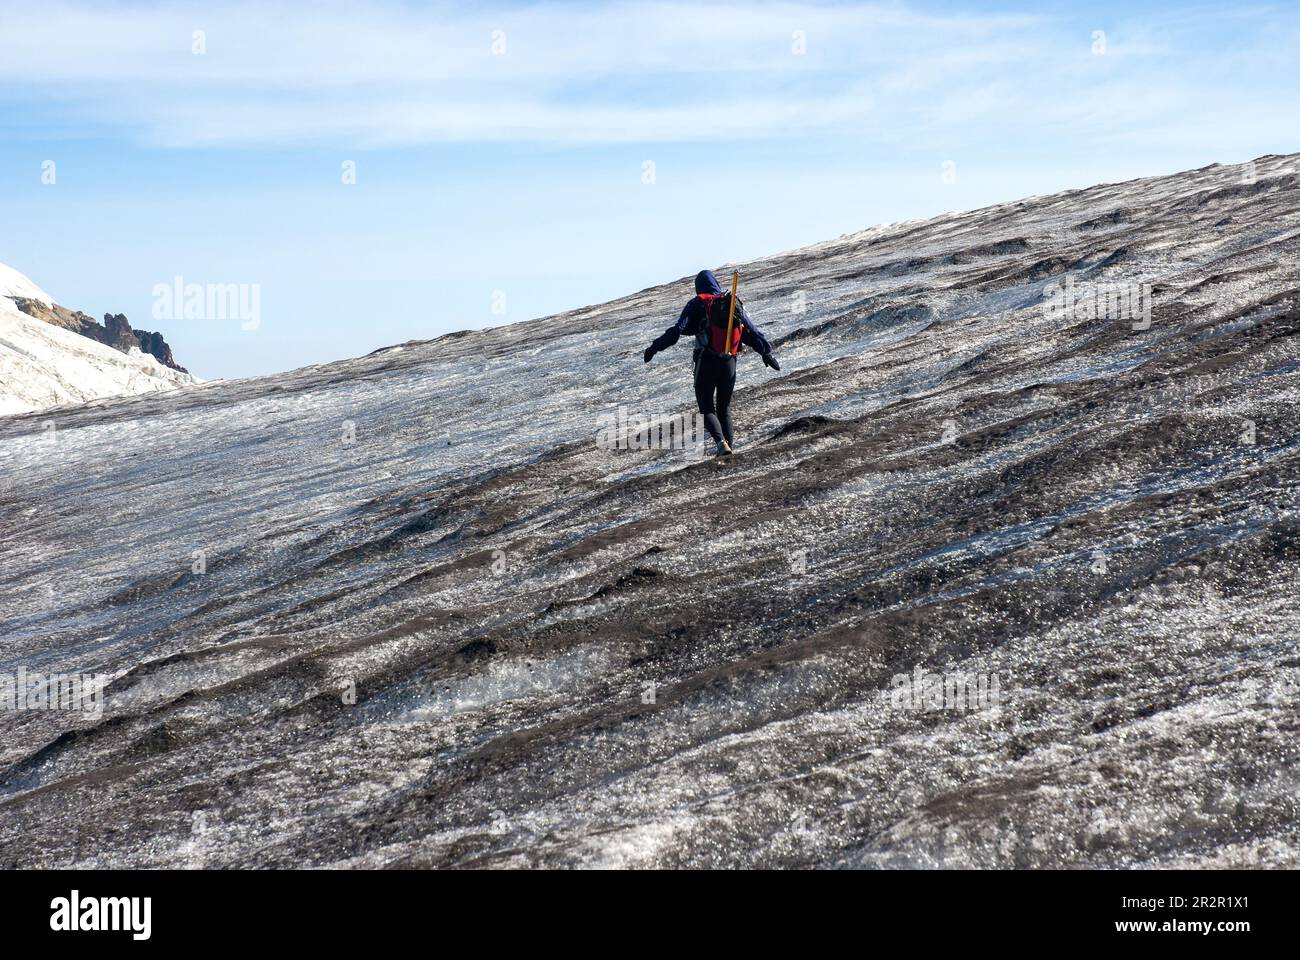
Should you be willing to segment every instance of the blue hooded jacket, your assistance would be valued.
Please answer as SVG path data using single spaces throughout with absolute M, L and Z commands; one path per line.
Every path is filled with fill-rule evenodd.
M 712 271 L 707 269 L 699 272 L 694 281 L 696 294 L 708 294 L 719 295 L 723 292 L 715 276 Z
M 704 303 L 697 294 L 721 295 L 723 291 L 712 270 L 701 270 L 695 278 L 695 289 L 697 296 L 688 301 L 676 323 L 670 327 L 653 342 L 652 346 L 655 353 L 674 345 L 683 334 L 696 336 L 695 352 L 707 348 L 707 331 L 705 323 L 706 315 Z M 752 322 L 743 304 L 738 302 L 738 318 L 741 324 L 741 342 L 757 352 L 760 356 L 772 353 L 771 344 Z

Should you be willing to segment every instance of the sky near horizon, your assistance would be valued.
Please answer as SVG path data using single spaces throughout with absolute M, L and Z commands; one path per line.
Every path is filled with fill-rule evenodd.
M 137 328 L 162 330 L 180 362 L 204 378 L 257 375 L 366 353 L 385 344 L 538 317 L 868 227 L 1067 189 L 1300 150 L 1299 8 L 1295 4 L 1061 3 L 668 3 L 598 4 L 234 3 L 0 2 L 0 261 L 27 275 L 64 305 L 95 315 L 125 312 Z M 256 286 L 259 321 L 154 316 L 159 286 L 186 283 Z M 647 341 L 676 317 L 690 285 L 646 322 Z M 735 230 L 721 233 L 707 211 L 727 207 Z

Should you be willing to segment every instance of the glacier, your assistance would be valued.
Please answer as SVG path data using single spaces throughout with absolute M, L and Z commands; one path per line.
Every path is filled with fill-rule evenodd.
M 1300 861 L 1298 391 L 1300 156 L 1272 156 L 879 227 L 735 266 L 750 313 L 776 344 L 780 374 L 742 353 L 735 410 L 738 454 L 715 460 L 689 450 L 610 449 L 595 438 L 616 408 L 650 416 L 690 414 L 689 351 L 681 346 L 643 365 L 640 352 L 690 296 L 689 278 L 541 320 L 398 345 L 360 358 L 255 379 L 213 382 L 0 417 L 0 676 L 22 670 L 104 677 L 103 715 L 33 708 L 0 713 L 0 866 L 9 867 L 1295 867 Z M 1109 317 L 1090 300 L 1066 315 L 1045 306 L 1068 278 L 1081 289 L 1146 291 L 1151 319 Z M 944 691 L 959 678 L 996 678 L 996 702 L 954 704 Z M 911 678 L 940 678 L 919 697 L 897 696 Z

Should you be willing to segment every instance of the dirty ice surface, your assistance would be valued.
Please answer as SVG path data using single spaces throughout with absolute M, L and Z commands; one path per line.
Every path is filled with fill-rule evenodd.
M 641 349 L 674 318 L 691 289 L 689 277 L 605 304 L 506 328 L 458 334 L 290 373 L 0 419 L 0 683 L 20 671 L 105 677 L 102 711 L 0 710 L 0 866 L 1295 866 L 1300 863 L 1297 449 L 1300 191 L 1296 157 L 1270 157 L 868 230 L 738 267 L 749 311 L 777 344 L 779 375 L 743 354 L 735 410 L 740 452 L 724 462 L 681 451 L 601 449 L 594 441 L 604 416 L 689 413 L 689 351 L 685 345 L 642 364 Z M 1150 296 L 1150 322 L 1095 307 Z M 1065 312 L 1047 306 L 1067 277 L 1078 297 Z

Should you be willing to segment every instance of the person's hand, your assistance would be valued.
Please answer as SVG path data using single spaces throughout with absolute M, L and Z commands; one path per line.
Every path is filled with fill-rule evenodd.
M 780 371 L 780 366 L 774 355 L 769 353 L 761 356 L 764 364 L 776 371 Z
M 654 346 L 652 345 L 647 347 L 643 354 L 644 362 L 649 363 L 656 352 Z

